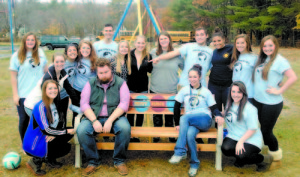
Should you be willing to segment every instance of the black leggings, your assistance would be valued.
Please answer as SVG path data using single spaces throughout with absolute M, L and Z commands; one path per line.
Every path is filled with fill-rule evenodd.
M 240 166 L 242 166 L 248 164 L 256 164 L 260 163 L 264 160 L 264 156 L 261 154 L 258 153 L 261 151 L 258 147 L 248 143 L 244 143 L 244 148 L 245 150 L 242 154 L 236 155 L 236 147 L 237 141 L 234 140 L 230 138 L 226 137 L 223 141 L 223 143 L 221 149 L 224 155 L 227 156 L 232 156 L 236 158 L 236 163 Z
M 258 111 L 258 115 L 259 121 L 261 125 L 261 129 L 264 141 L 264 144 L 268 146 L 270 151 L 276 151 L 279 149 L 278 144 L 278 142 L 274 134 L 273 133 L 273 129 L 280 114 L 283 107 L 283 102 L 280 103 L 275 105 L 269 105 L 258 102 L 255 99 L 254 102 L 254 106 L 256 107 Z

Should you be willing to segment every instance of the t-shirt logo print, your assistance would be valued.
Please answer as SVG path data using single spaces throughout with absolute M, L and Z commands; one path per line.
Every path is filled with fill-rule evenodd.
M 199 97 L 190 97 L 189 99 L 189 103 L 191 107 L 197 107 L 198 106 L 200 102 L 198 98 Z
M 231 112 L 229 112 L 226 116 L 226 118 L 228 122 L 232 122 L 232 118 L 233 116 Z
M 224 55 L 223 53 L 223 56 L 226 60 L 229 56 L 229 53 L 225 53 Z
M 74 68 L 70 68 L 72 69 L 68 70 L 68 74 L 70 78 L 71 77 L 75 75 L 76 75 L 75 70 Z
M 242 70 L 242 64 L 240 63 L 236 63 L 234 66 L 235 73 L 236 72 L 238 72 Z
M 39 63 L 36 65 L 35 66 L 34 59 L 32 57 L 29 61 L 29 65 L 30 63 L 33 69 L 34 68 L 40 65 L 40 63 Z
M 198 55 L 199 62 L 200 61 L 206 61 L 207 57 L 203 52 L 199 52 Z
M 264 64 L 262 64 L 258 66 L 256 70 L 259 74 L 262 70 L 264 65 Z
M 84 65 L 80 64 L 78 67 L 78 72 L 81 74 L 85 74 L 86 73 L 86 69 Z
M 107 58 L 105 57 L 111 57 L 113 55 L 109 52 L 107 51 L 103 53 L 103 57 Z

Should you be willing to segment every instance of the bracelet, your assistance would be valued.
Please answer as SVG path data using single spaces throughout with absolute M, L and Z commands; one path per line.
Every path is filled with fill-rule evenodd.
M 97 119 L 96 119 L 92 121 L 92 126 L 94 123 L 95 121 L 96 123 Z

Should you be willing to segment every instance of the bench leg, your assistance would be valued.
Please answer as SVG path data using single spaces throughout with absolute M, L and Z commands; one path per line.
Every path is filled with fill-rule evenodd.
M 80 144 L 76 144 L 75 147 L 75 168 L 80 168 L 81 166 L 81 161 L 82 163 L 81 159 L 80 146 Z
M 221 149 L 223 138 L 223 124 L 222 126 L 218 126 L 218 135 L 216 147 L 216 162 L 215 166 L 216 170 L 221 171 L 222 169 L 222 153 Z

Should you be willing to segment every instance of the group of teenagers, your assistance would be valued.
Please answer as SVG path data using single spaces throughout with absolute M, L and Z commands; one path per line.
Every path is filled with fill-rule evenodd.
M 278 53 L 279 45 L 276 38 L 271 35 L 265 37 L 261 40 L 259 55 L 252 53 L 249 37 L 245 34 L 241 34 L 235 37 L 233 45 L 225 44 L 225 36 L 217 27 L 211 37 L 214 50 L 207 45 L 208 34 L 206 29 L 202 27 L 195 29 L 195 43 L 184 44 L 177 49 L 173 48 L 171 36 L 166 32 L 162 32 L 158 35 L 156 48 L 148 52 L 146 46 L 146 36 L 137 36 L 134 43 L 135 48 L 131 50 L 128 41 L 122 41 L 118 44 L 112 40 L 114 30 L 112 24 L 106 24 L 103 30 L 104 39 L 93 44 L 88 41 L 81 41 L 78 47 L 72 43 L 66 46 L 64 54 L 57 53 L 52 56 L 52 63 L 48 68 L 46 56 L 39 46 L 35 34 L 29 32 L 23 37 L 20 48 L 12 56 L 10 62 L 11 79 L 14 103 L 17 107 L 19 118 L 19 129 L 23 148 L 27 155 L 33 157 L 25 164 L 36 175 L 43 175 L 47 173 L 41 169 L 43 162 L 54 168 L 60 168 L 63 164 L 55 160 L 70 153 L 71 146 L 68 142 L 76 132 L 79 142 L 83 149 L 89 165 L 83 170 L 83 176 L 88 176 L 98 169 L 101 159 L 97 149 L 95 136 L 99 133 L 115 133 L 115 143 L 113 156 L 114 166 L 121 175 L 128 175 L 128 169 L 125 164 L 127 148 L 130 142 L 139 142 L 138 137 L 131 137 L 131 126 L 143 126 L 144 115 L 138 114 L 134 121 L 134 115 L 126 114 L 128 110 L 130 101 L 130 93 L 154 93 L 175 94 L 174 115 L 165 115 L 165 127 L 173 127 L 180 132 L 177 139 L 170 137 L 169 142 L 176 142 L 174 153 L 169 162 L 174 165 L 187 158 L 188 150 L 190 154 L 190 168 L 188 172 L 188 176 L 196 176 L 200 163 L 197 152 L 196 142 L 202 143 L 202 139 L 196 139 L 197 133 L 207 131 L 215 121 L 216 128 L 225 122 L 229 134 L 224 138 L 221 149 L 224 155 L 235 157 L 234 166 L 241 168 L 245 165 L 256 164 L 258 171 L 267 171 L 272 162 L 281 160 L 282 152 L 274 135 L 273 130 L 283 106 L 283 99 L 282 94 L 298 79 L 287 59 Z M 72 103 L 70 107 L 73 111 L 72 126 L 67 127 L 67 112 L 70 98 Z M 163 119 L 161 114 L 153 115 L 153 122 L 155 127 L 163 126 Z M 74 118 L 83 116 L 78 127 L 74 130 Z M 260 153 L 264 143 L 269 148 L 267 156 Z M 180 116 L 182 104 L 186 112 Z M 161 138 L 157 137 L 152 140 L 158 143 Z M 208 85 L 206 75 L 210 71 Z M 150 80 L 147 73 L 151 73 Z M 285 75 L 286 81 L 282 82 Z M 182 70 L 180 76 L 178 70 Z

